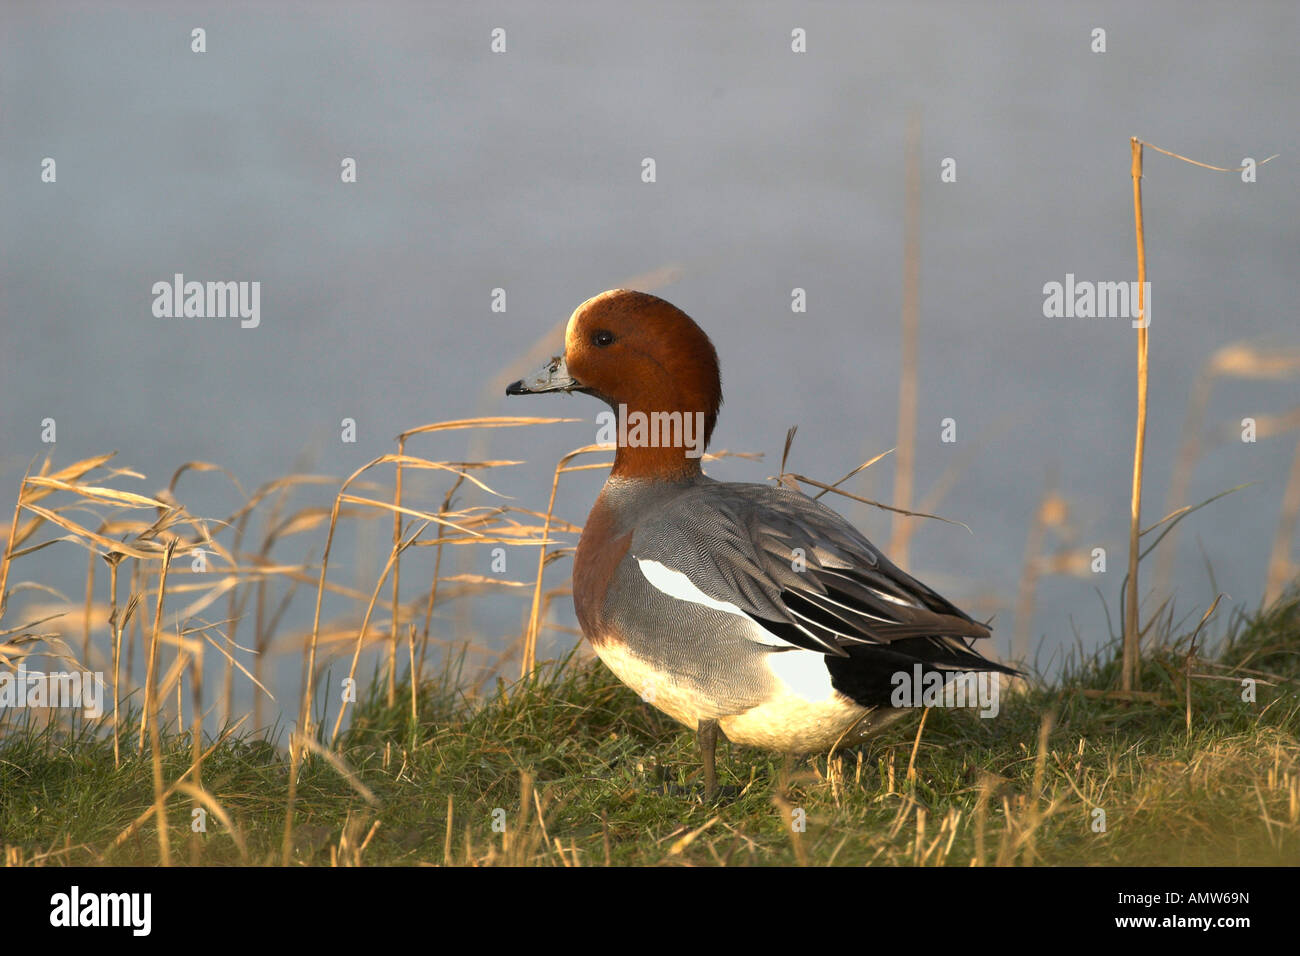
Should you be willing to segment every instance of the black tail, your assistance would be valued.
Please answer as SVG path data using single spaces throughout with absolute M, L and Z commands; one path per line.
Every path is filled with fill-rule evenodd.
M 939 637 L 920 637 L 896 640 L 885 644 L 857 644 L 845 647 L 848 657 L 826 656 L 825 661 L 830 673 L 833 687 L 862 706 L 889 707 L 899 683 L 895 675 L 904 674 L 909 682 L 915 679 L 918 664 L 922 680 L 932 680 L 926 676 L 935 672 L 945 679 L 957 672 L 995 672 L 1024 677 L 1019 670 L 987 659 L 958 639 Z

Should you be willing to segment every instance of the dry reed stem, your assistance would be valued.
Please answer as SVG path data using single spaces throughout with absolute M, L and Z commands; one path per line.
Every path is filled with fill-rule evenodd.
M 425 521 L 408 540 L 399 542 L 390 553 L 389 557 L 372 594 L 356 638 L 353 656 L 349 671 L 348 679 L 355 687 L 356 670 L 371 617 L 384 583 L 390 571 L 395 567 L 398 556 L 417 537 L 423 532 L 430 522 Z M 347 707 L 349 698 L 343 697 L 331 736 L 331 746 L 336 742 Z
M 1225 172 L 1241 172 L 1246 167 L 1222 167 L 1202 162 L 1143 141 L 1131 136 L 1131 175 L 1133 182 L 1136 248 L 1137 253 L 1140 326 L 1138 330 L 1138 407 L 1130 520 L 1129 563 L 1126 597 L 1122 680 L 1124 689 L 1135 689 L 1140 678 L 1138 637 L 1139 623 L 1138 594 L 1138 526 L 1140 518 L 1142 467 L 1146 421 L 1147 383 L 1147 336 L 1149 321 L 1146 315 L 1145 290 L 1146 274 L 1141 192 L 1143 148 L 1148 146 L 1160 153 L 1202 168 Z M 1195 437 L 1185 433 L 1183 451 L 1175 475 L 1187 469 L 1187 457 L 1193 460 L 1197 450 Z M 1203 398 L 1195 393 L 1192 401 L 1208 401 L 1208 383 Z M 1255 165 L 1262 166 L 1281 154 L 1273 154 Z M 1170 574 L 1172 556 L 1166 559 L 1165 575 Z M 1180 497 L 1169 502 L 1171 508 L 1177 506 Z M 1175 479 L 1184 483 L 1188 478 L 1185 474 Z M 1195 409 L 1189 409 L 1190 416 Z
M 444 526 L 439 525 L 435 545 L 435 554 L 434 569 L 426 611 L 419 658 L 421 673 L 423 669 L 430 634 L 432 616 L 437 597 L 439 579 L 444 548 L 445 532 Z M 462 482 L 459 476 L 445 495 L 438 512 L 439 516 L 445 516 L 449 509 L 454 495 Z
M 157 599 L 146 682 L 146 704 L 142 717 L 149 727 L 152 772 L 155 800 L 155 818 L 161 865 L 166 868 L 171 866 L 169 829 L 166 813 L 159 729 L 159 698 L 155 684 L 157 652 L 160 636 L 162 611 L 165 598 L 166 579 L 175 545 L 174 541 L 169 543 L 163 557 L 159 580 Z
M 203 786 L 202 763 L 202 727 L 204 715 L 202 704 L 203 647 L 200 642 L 197 652 L 190 655 L 191 669 L 191 685 L 193 714 L 190 733 L 192 749 L 192 761 L 194 766 L 195 787 L 202 791 Z M 192 831 L 191 839 L 192 864 L 197 866 L 200 862 L 202 843 L 198 833 Z M 193 799 L 192 810 L 196 807 L 198 802 L 204 802 L 202 798 L 191 793 Z
M 1193 674 L 1191 668 L 1195 658 L 1196 644 L 1196 639 L 1203 627 L 1213 614 L 1224 594 L 1220 593 L 1205 612 L 1190 638 L 1189 649 L 1184 663 L 1185 699 L 1185 721 L 1187 737 L 1190 743 L 1192 724 L 1191 681 L 1194 676 L 1202 676 Z
M 1138 280 L 1137 381 L 1137 406 L 1131 499 L 1127 590 L 1125 600 L 1125 616 L 1122 667 L 1122 690 L 1138 689 L 1140 680 L 1139 661 L 1139 610 L 1138 603 L 1139 539 L 1142 484 L 1148 397 L 1148 320 L 1145 299 L 1146 266 L 1141 193 L 1142 165 L 1142 141 L 1131 137 L 1131 172 L 1133 191 Z
M 905 779 L 909 782 L 913 782 L 916 776 L 915 771 L 915 763 L 926 720 L 929 712 L 931 708 L 925 707 L 922 711 L 922 717 L 918 725 L 918 728 L 911 753 L 909 759 L 908 767 Z
M 884 510 L 908 516 L 928 518 L 962 527 L 973 534 L 972 529 L 964 523 L 953 519 L 948 519 L 938 515 L 915 511 L 911 511 L 889 505 L 861 496 L 853 494 L 842 489 L 796 473 L 787 473 L 786 477 L 790 477 L 798 481 Z
M 122 619 L 118 619 L 117 600 L 117 570 L 123 556 L 117 553 L 103 555 L 110 567 L 110 608 L 109 619 L 112 637 L 113 709 L 113 741 L 115 770 L 120 768 L 120 702 L 121 698 L 120 687 L 121 639 L 123 630 L 128 623 L 135 606 L 134 595 L 129 603 L 126 612 Z
M 1242 172 L 1246 167 L 1219 167 L 1189 158 L 1146 142 L 1133 138 L 1134 142 L 1143 146 L 1147 146 L 1161 153 L 1186 162 L 1196 166 L 1216 171 L 1229 172 Z M 1281 155 L 1274 154 L 1259 162 L 1255 166 L 1261 166 Z
M 535 667 L 537 638 L 540 627 L 540 616 L 544 571 L 547 560 L 546 544 L 542 544 L 539 550 L 537 573 L 521 659 L 520 678 L 526 678 Z M 609 445 L 590 444 L 569 452 L 560 459 L 555 469 L 543 529 L 543 539 L 549 539 L 552 517 L 560 475 L 572 470 L 585 470 L 603 465 L 589 465 L 566 467 L 569 461 L 583 454 L 609 451 Z
M 453 828 L 453 807 L 454 795 L 449 792 L 448 797 L 446 817 L 443 856 L 443 862 L 445 866 L 452 866 L 453 862 L 451 848 Z
M 415 643 L 415 625 L 411 623 L 408 627 L 408 670 L 409 688 L 411 703 L 411 725 L 413 735 L 418 725 L 418 674 L 416 666 L 414 647 Z
M 151 722 L 152 711 L 159 706 L 156 685 L 157 660 L 161 629 L 161 620 L 165 598 L 165 589 L 166 575 L 170 565 L 174 545 L 169 545 L 163 557 L 160 582 L 155 605 L 155 613 L 148 651 L 145 682 L 146 704 L 139 733 L 138 752 L 143 753 L 145 735 Z
M 395 467 L 393 530 L 392 542 L 394 550 L 391 605 L 391 635 L 387 679 L 387 707 L 395 706 L 396 688 L 397 644 L 399 620 L 400 560 L 401 552 L 398 548 L 401 538 L 402 525 L 400 508 L 402 504 L 403 479 L 403 467 L 400 459 L 405 458 L 405 436 L 398 436 L 398 461 Z M 463 480 L 458 476 L 457 481 Z
M 828 487 L 821 490 L 813 496 L 814 500 L 819 499 L 828 492 L 836 489 L 847 480 L 870 467 L 896 450 L 891 448 L 868 459 Z M 785 474 L 785 458 L 782 462 L 782 478 Z
M 897 453 L 893 499 L 897 502 L 890 547 L 891 560 L 904 570 L 908 570 L 911 530 L 911 523 L 901 516 L 909 514 L 913 495 L 917 407 L 918 357 L 921 172 L 920 140 L 921 130 L 919 115 L 914 109 L 909 116 L 905 140 L 905 196 L 904 265 L 901 325 L 902 333 L 897 434 Z

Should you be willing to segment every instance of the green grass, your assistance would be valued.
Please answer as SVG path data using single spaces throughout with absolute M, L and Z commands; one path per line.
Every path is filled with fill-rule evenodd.
M 943 709 L 928 713 L 909 775 L 920 717 L 910 717 L 860 749 L 791 760 L 747 748 L 719 747 L 720 780 L 741 793 L 703 805 L 693 735 L 646 706 L 597 662 L 574 659 L 542 665 L 528 682 L 498 686 L 480 700 L 463 697 L 454 665 L 422 688 L 414 723 L 408 691 L 389 709 L 381 681 L 372 682 L 338 748 L 345 772 L 318 756 L 306 759 L 298 783 L 289 858 L 299 864 L 829 864 L 1258 865 L 1300 863 L 1300 599 L 1293 593 L 1256 617 L 1236 619 L 1218 648 L 1200 652 L 1190 671 L 1233 679 L 1192 679 L 1190 733 L 1185 721 L 1188 637 L 1163 640 L 1143 658 L 1142 686 L 1151 697 L 1125 702 L 1101 695 L 1117 685 L 1119 660 L 1114 643 L 1090 660 L 1074 660 L 1050 687 L 1035 681 L 1003 696 L 996 720 Z M 151 759 L 133 750 L 138 714 L 127 721 L 120 768 L 101 728 L 39 728 L 15 721 L 11 714 L 0 735 L 0 840 L 7 862 L 22 864 L 157 864 L 161 854 L 152 819 L 112 846 L 154 800 Z M 167 802 L 172 863 L 280 863 L 291 769 L 282 745 L 234 734 L 202 763 L 201 784 L 238 828 L 244 850 L 211 812 L 205 835 L 190 832 L 193 795 L 177 791 Z M 162 742 L 163 779 L 170 785 L 191 767 L 194 747 L 188 735 L 165 731 Z M 1243 701 L 1240 678 L 1248 671 L 1272 674 L 1253 703 Z M 1097 808 L 1105 812 L 1105 831 L 1095 831 Z

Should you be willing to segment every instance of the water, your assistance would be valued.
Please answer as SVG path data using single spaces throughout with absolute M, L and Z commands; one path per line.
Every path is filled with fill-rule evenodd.
M 1079 638 L 1091 648 L 1107 636 L 1099 590 L 1115 611 L 1125 556 L 1134 409 L 1134 332 L 1123 319 L 1044 319 L 1042 285 L 1066 278 L 1124 282 L 1135 277 L 1129 135 L 1223 166 L 1280 152 L 1252 184 L 1148 152 L 1144 185 L 1148 263 L 1153 292 L 1146 524 L 1160 516 L 1194 374 L 1217 347 L 1242 338 L 1297 344 L 1297 12 L 1293 4 L 1204 7 L 1114 4 L 1064 12 L 1050 5 L 668 5 L 614 10 L 598 4 L 214 8 L 180 3 L 147 11 L 132 4 L 6 8 L 0 57 L 3 86 L 0 377 L 0 503 L 13 501 L 47 417 L 57 421 L 56 466 L 110 450 L 149 480 L 119 485 L 152 493 L 186 460 L 222 463 L 249 489 L 299 469 L 342 477 L 393 446 L 396 433 L 426 422 L 484 414 L 583 415 L 586 424 L 493 433 L 480 453 L 527 460 L 490 481 L 525 506 L 544 508 L 555 459 L 592 439 L 598 404 L 585 397 L 505 400 L 500 385 L 533 369 L 521 353 L 589 295 L 670 265 L 679 278 L 653 289 L 695 317 L 718 345 L 727 395 L 714 446 L 767 453 L 766 461 L 724 460 L 711 469 L 720 478 L 760 481 L 776 472 L 786 427 L 800 425 L 790 468 L 830 481 L 894 443 L 899 371 L 905 126 L 914 113 L 922 124 L 921 270 L 917 496 L 961 468 L 938 511 L 973 528 L 923 521 L 914 535 L 910 568 L 960 604 L 995 619 L 997 650 L 1007 653 L 1028 525 L 1049 478 L 1069 503 L 1073 545 L 1109 549 L 1106 575 L 1042 580 L 1031 634 L 1045 662 Z M 1257 604 L 1295 435 L 1214 446 L 1194 473 L 1190 502 L 1248 481 L 1254 485 L 1186 521 L 1174 578 L 1179 609 L 1197 615 L 1213 598 L 1204 559 L 1234 603 Z M 151 286 L 180 272 L 190 279 L 261 282 L 261 321 L 154 318 Z M 1208 411 L 1215 427 L 1296 406 L 1296 381 L 1220 383 Z M 438 623 L 439 635 L 497 647 L 520 627 L 521 601 L 486 598 Z M 338 580 L 368 591 L 382 562 L 390 521 L 338 543 Z M 23 560 L 13 572 L 82 596 L 85 553 L 62 543 Z M 180 496 L 196 514 L 224 518 L 242 499 L 219 474 L 185 476 Z M 581 523 L 603 476 L 584 471 L 563 484 L 556 513 Z M 449 460 L 471 453 L 468 432 L 413 440 L 412 453 Z M 889 517 L 841 499 L 837 504 L 878 543 L 889 541 Z M 888 458 L 847 487 L 888 501 L 894 467 Z M 445 483 L 411 478 L 407 500 L 436 509 Z M 277 697 L 295 707 L 297 662 L 277 666 Z M 321 553 L 320 530 L 284 545 L 285 561 Z M 310 623 L 311 595 L 300 593 L 285 627 Z M 512 551 L 508 576 L 531 577 L 533 555 Z M 488 574 L 487 550 L 465 554 L 463 569 Z M 343 157 L 357 159 L 358 183 L 339 182 Z M 57 184 L 39 181 L 43 157 L 57 161 Z M 1089 51 L 1095 26 L 1107 29 L 1107 53 Z M 573 637 L 555 630 L 541 650 L 561 651 Z M 428 586 L 415 564 L 403 574 L 413 593 Z M 957 443 L 939 441 L 942 419 L 956 419 Z M 206 29 L 207 53 L 189 51 L 193 28 Z M 790 52 L 793 28 L 807 30 L 807 53 Z M 339 441 L 342 419 L 357 420 L 357 442 Z M 808 312 L 791 313 L 793 288 L 806 289 Z M 506 53 L 489 52 L 494 27 L 506 29 Z M 956 159 L 957 182 L 939 182 L 944 158 Z M 491 312 L 492 289 L 507 290 L 507 312 Z M 657 182 L 641 182 L 643 158 L 655 158 Z M 548 587 L 565 583 L 566 560 L 551 567 Z M 575 624 L 564 600 L 556 623 Z

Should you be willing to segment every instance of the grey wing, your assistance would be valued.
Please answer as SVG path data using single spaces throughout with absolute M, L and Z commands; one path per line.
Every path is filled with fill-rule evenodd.
M 726 484 L 709 482 L 674 500 L 658 517 L 642 526 L 632 544 L 633 555 L 681 573 L 708 599 L 733 605 L 760 624 L 777 642 L 841 657 L 849 656 L 846 648 L 856 644 L 884 644 L 908 638 L 983 638 L 991 632 L 935 592 L 894 565 L 839 514 L 801 493 L 759 484 Z

